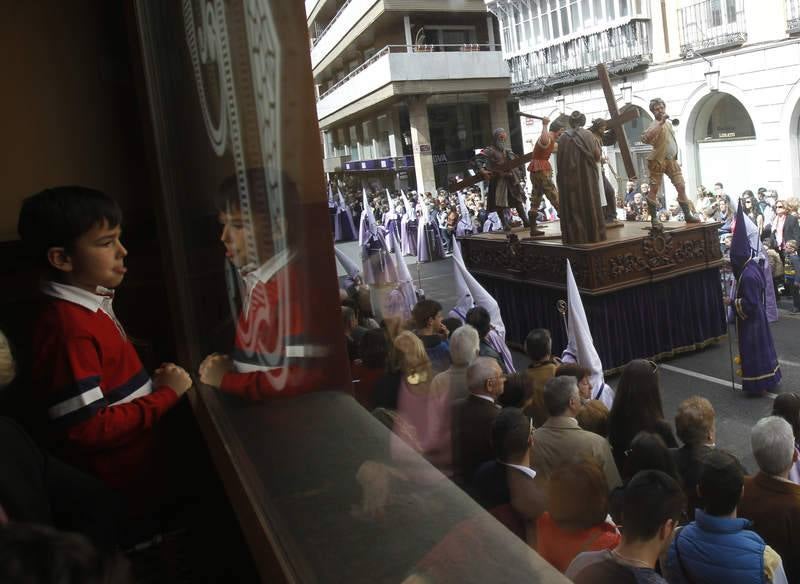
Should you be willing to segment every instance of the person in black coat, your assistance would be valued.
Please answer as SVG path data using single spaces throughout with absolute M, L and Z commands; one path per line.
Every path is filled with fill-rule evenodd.
M 21 426 L 13 419 L 0 415 L 0 522 L 18 522 L 50 525 L 62 530 L 79 532 L 87 536 L 99 547 L 108 549 L 113 548 L 117 541 L 117 530 L 116 521 L 119 515 L 120 505 L 116 497 L 103 483 L 79 470 L 51 456 L 41 449 Z M 4 335 L 0 331 L 0 392 L 8 388 L 14 379 L 16 371 L 9 344 Z

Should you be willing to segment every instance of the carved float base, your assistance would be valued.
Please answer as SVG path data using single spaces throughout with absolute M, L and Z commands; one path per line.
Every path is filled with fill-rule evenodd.
M 621 289 L 674 277 L 678 275 L 720 266 L 722 262 L 718 233 L 719 223 L 686 224 L 674 222 L 664 223 L 663 231 L 649 231 L 642 222 L 623 222 L 621 226 L 607 231 L 607 240 L 599 243 L 578 245 L 563 245 L 559 221 L 537 224 L 546 234 L 532 239 L 526 229 L 512 230 L 516 240 L 511 244 L 507 232 L 495 232 L 459 238 L 467 267 L 476 275 L 484 275 L 562 289 L 566 286 L 566 259 L 570 260 L 577 283 L 582 293 L 594 295 L 608 293 Z
M 610 230 L 607 241 L 595 244 L 566 246 L 558 239 L 527 238 L 524 230 L 516 234 L 516 241 L 510 241 L 505 234 L 482 234 L 461 239 L 463 255 L 468 268 L 499 303 L 507 330 L 507 341 L 521 343 L 532 328 L 548 328 L 552 333 L 554 354 L 560 354 L 567 342 L 561 317 L 556 308 L 557 302 L 566 298 L 566 260 L 569 259 L 580 290 L 596 347 L 606 370 L 613 371 L 635 358 L 663 358 L 682 352 L 696 350 L 716 341 L 726 334 L 719 270 L 722 260 L 717 232 L 719 224 L 666 223 L 663 233 L 651 234 L 641 230 L 642 223 L 626 222 L 621 229 Z M 546 224 L 554 235 L 556 225 Z

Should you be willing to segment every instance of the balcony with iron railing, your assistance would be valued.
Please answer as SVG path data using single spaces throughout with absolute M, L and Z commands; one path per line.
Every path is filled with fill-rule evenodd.
M 787 33 L 791 35 L 800 33 L 800 0 L 787 0 L 786 3 Z
M 683 8 L 679 9 L 680 52 L 682 56 L 712 52 L 734 47 L 740 46 L 746 42 L 747 36 L 743 0 L 705 0 Z
M 321 120 L 352 103 L 392 83 L 416 81 L 469 80 L 474 86 L 483 80 L 508 79 L 508 70 L 499 49 L 489 45 L 466 44 L 462 45 L 388 45 L 320 94 L 317 104 L 318 119 Z
M 596 65 L 604 62 L 612 73 L 620 73 L 635 70 L 648 65 L 652 62 L 652 50 L 649 19 L 635 19 L 620 25 L 535 49 L 531 52 L 508 59 L 511 76 L 511 90 L 517 94 L 539 91 L 547 87 L 557 87 L 597 78 Z

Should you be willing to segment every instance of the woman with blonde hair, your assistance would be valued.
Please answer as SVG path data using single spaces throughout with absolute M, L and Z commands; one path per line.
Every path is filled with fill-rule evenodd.
M 397 337 L 394 342 L 401 373 L 397 399 L 397 416 L 414 429 L 416 444 L 423 456 L 443 473 L 448 476 L 452 476 L 451 402 L 449 393 L 438 386 L 432 385 L 433 373 L 431 363 L 424 346 L 418 336 L 409 331 L 403 331 Z

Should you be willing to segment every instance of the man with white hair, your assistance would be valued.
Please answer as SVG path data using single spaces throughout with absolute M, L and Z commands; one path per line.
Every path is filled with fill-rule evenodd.
M 751 445 L 759 470 L 755 476 L 745 478 L 743 495 L 738 508 L 738 515 L 753 521 L 753 529 L 783 558 L 784 568 L 789 582 L 800 581 L 800 488 L 788 479 L 789 471 L 798 456 L 795 447 L 792 426 L 780 416 L 769 416 L 760 420 L 751 430 Z
M 479 345 L 479 338 L 477 330 L 469 325 L 462 325 L 453 332 L 449 340 L 449 349 L 451 360 L 451 366 L 446 370 L 436 375 L 432 382 L 432 391 L 438 395 L 445 391 L 454 400 L 468 397 L 467 380 L 467 368 L 475 359 L 478 355 Z
M 505 376 L 496 360 L 488 357 L 478 357 L 467 367 L 466 376 L 469 395 L 454 404 L 453 427 L 453 435 L 455 482 L 460 485 L 469 486 L 475 472 L 481 464 L 494 458 L 491 440 L 492 425 L 500 410 L 500 406 L 496 404 L 496 399 L 504 392 Z
M 533 434 L 536 445 L 530 465 L 543 479 L 547 479 L 554 470 L 576 459 L 588 458 L 594 460 L 603 469 L 610 491 L 622 484 L 608 443 L 605 438 L 579 428 L 576 416 L 582 407 L 576 378 L 569 376 L 551 378 L 545 385 L 544 400 L 550 418 Z

